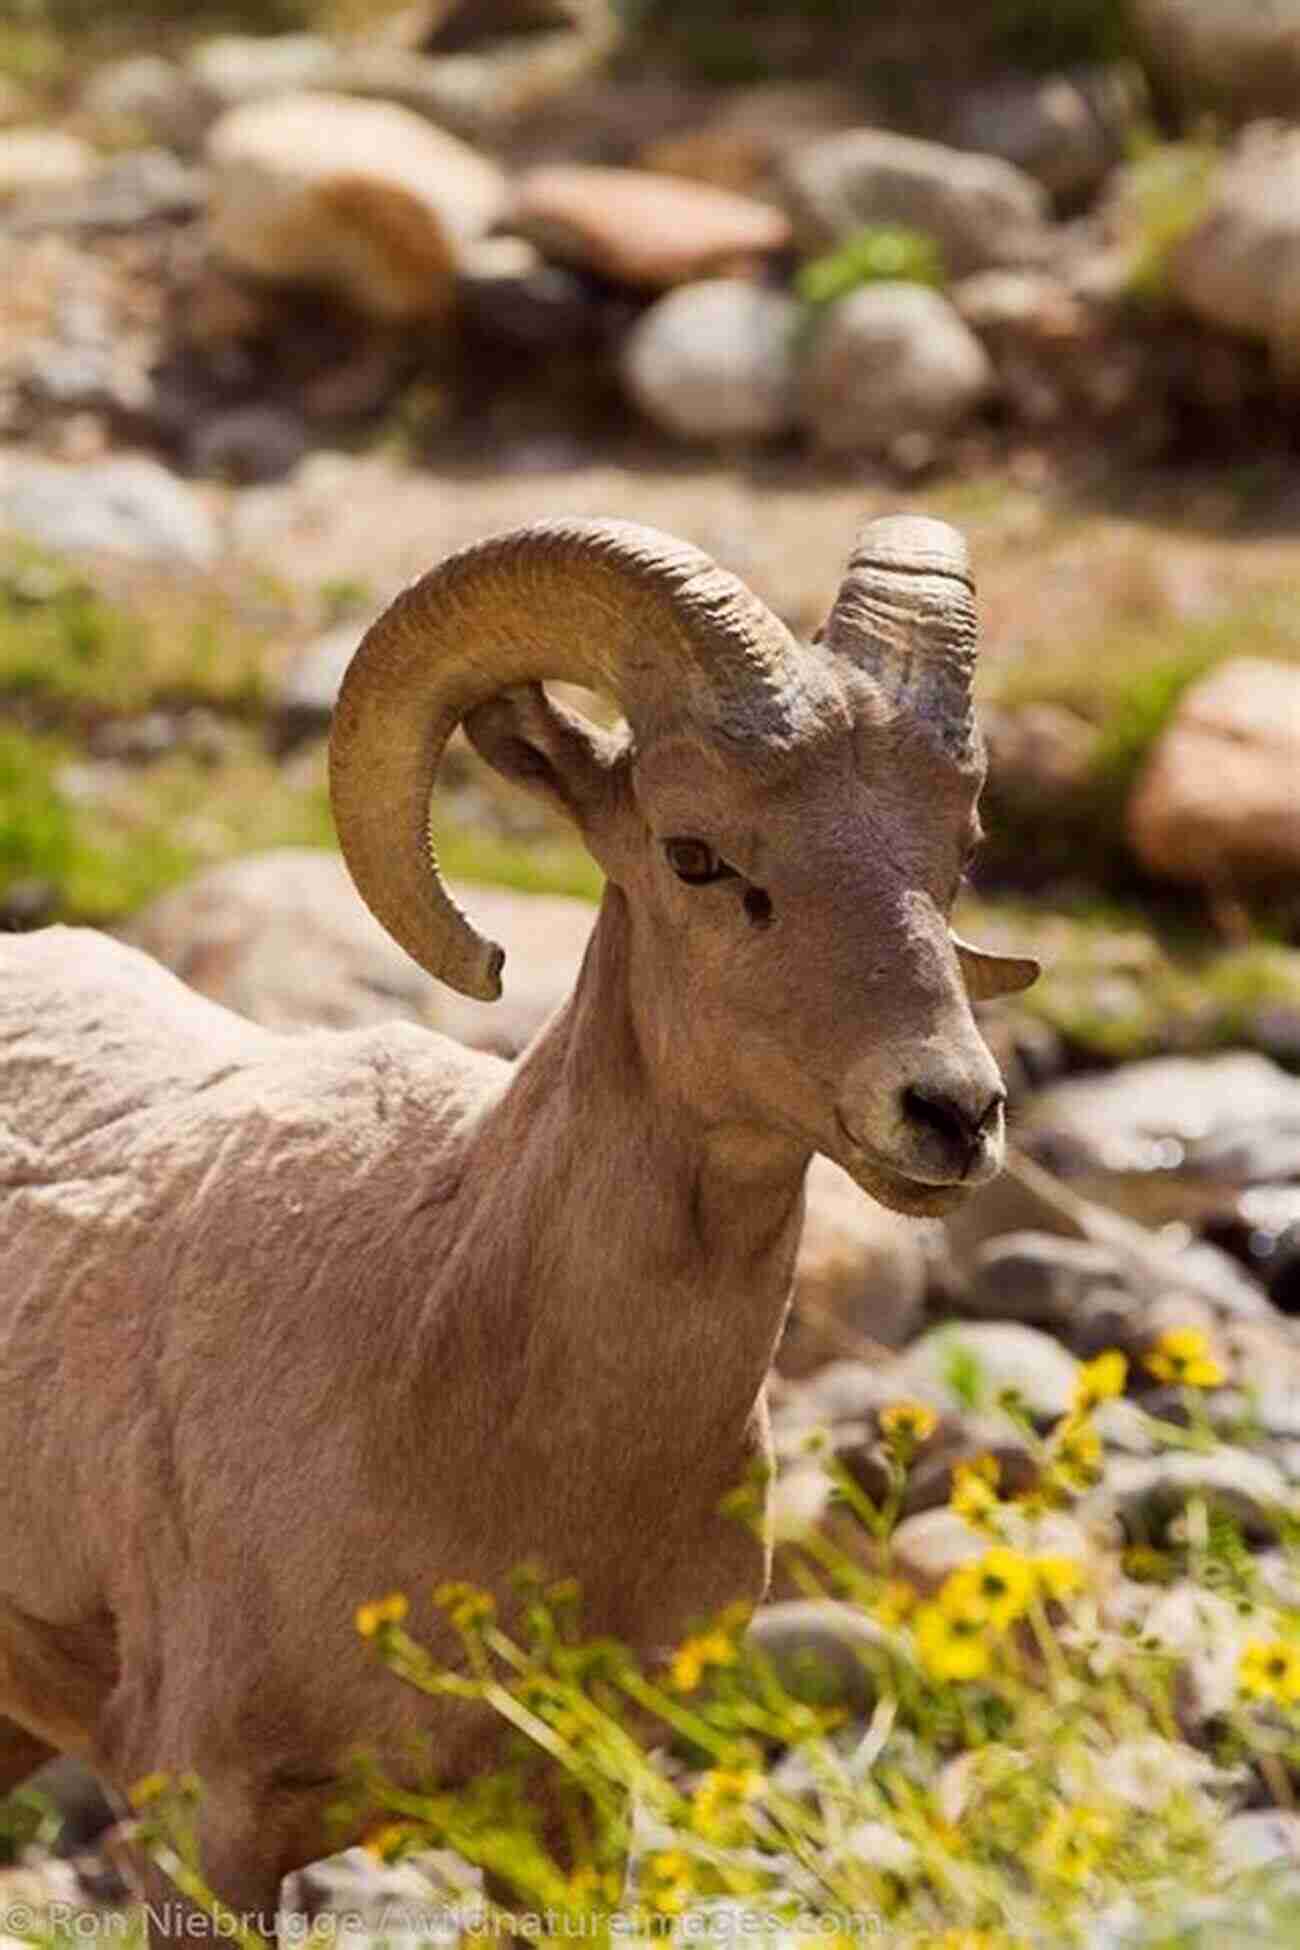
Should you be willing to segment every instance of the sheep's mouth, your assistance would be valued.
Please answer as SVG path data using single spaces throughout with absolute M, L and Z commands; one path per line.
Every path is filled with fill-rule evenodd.
M 880 1203 L 907 1216 L 940 1217 L 955 1211 L 976 1187 L 964 1180 L 938 1184 L 910 1177 L 854 1134 L 836 1106 L 836 1120 L 844 1145 L 843 1153 L 836 1159 L 863 1190 Z

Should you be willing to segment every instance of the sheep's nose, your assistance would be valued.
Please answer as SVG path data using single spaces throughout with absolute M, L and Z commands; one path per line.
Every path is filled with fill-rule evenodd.
M 964 1154 L 968 1171 L 980 1147 L 981 1140 L 993 1130 L 1005 1100 L 1005 1091 L 999 1088 L 988 1096 L 983 1087 L 961 1095 L 949 1090 L 929 1089 L 913 1083 L 902 1091 L 902 1109 L 908 1124 L 916 1130 L 933 1134 Z

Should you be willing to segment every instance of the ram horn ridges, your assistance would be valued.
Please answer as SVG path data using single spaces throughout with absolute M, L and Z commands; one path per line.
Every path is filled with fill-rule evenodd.
M 977 653 L 977 626 L 969 556 L 962 537 L 947 524 L 929 518 L 902 515 L 876 519 L 862 530 L 821 638 L 831 650 L 869 673 L 896 712 L 919 721 L 956 760 L 970 761 L 978 744 L 971 694 Z
M 330 794 L 340 843 L 358 890 L 380 922 L 423 968 L 465 994 L 491 1001 L 499 995 L 504 951 L 479 935 L 445 889 L 429 839 L 430 800 L 444 747 L 465 715 L 505 688 L 543 679 L 566 680 L 613 694 L 637 736 L 679 718 L 715 728 L 731 739 L 788 740 L 811 707 L 794 638 L 752 592 L 699 551 L 647 527 L 615 521 L 542 522 L 479 542 L 450 557 L 403 591 L 369 630 L 347 671 L 333 720 L 330 755 Z

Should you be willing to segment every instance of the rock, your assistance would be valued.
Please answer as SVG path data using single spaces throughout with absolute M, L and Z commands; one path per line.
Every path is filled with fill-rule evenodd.
M 1300 1863 L 1300 1812 L 1273 1808 L 1239 1813 L 1222 1825 L 1215 1837 L 1216 1854 L 1225 1869 L 1230 1875 L 1249 1874 L 1274 1865 Z
M 766 191 L 774 168 L 790 152 L 839 129 L 858 125 L 862 108 L 852 89 L 835 82 L 770 80 L 728 88 L 711 99 L 706 119 L 654 137 L 636 159 L 644 167 L 739 192 Z
M 1241 1796 L 1249 1779 L 1245 1770 L 1219 1767 L 1207 1756 L 1186 1743 L 1148 1734 L 1121 1740 L 1101 1753 L 1093 1782 L 1093 1757 L 1089 1756 L 1077 1785 L 1078 1798 L 1083 1801 L 1095 1788 L 1147 1814 L 1158 1813 L 1174 1796 L 1189 1796 L 1201 1802 L 1207 1814 L 1221 1812 L 1223 1804 Z M 1223 1832 L 1235 1825 L 1229 1820 Z
M 753 1616 L 747 1639 L 771 1666 L 779 1682 L 791 1696 L 809 1703 L 837 1703 L 861 1719 L 870 1716 L 879 1694 L 878 1675 L 904 1655 L 900 1641 L 858 1607 L 829 1600 L 791 1600 L 761 1607 Z
M 335 86 L 338 55 L 332 41 L 306 32 L 277 35 L 223 35 L 201 42 L 189 55 L 185 74 L 190 84 L 219 112 L 261 99 Z
M 956 1277 L 967 1276 L 981 1244 L 1009 1232 L 1032 1230 L 1097 1243 L 1113 1251 L 1126 1270 L 1126 1285 L 1134 1292 L 1169 1289 L 1197 1294 L 1235 1321 L 1257 1320 L 1266 1328 L 1275 1318 L 1266 1298 L 1226 1253 L 1198 1239 L 1181 1245 L 1076 1192 L 1019 1149 L 1011 1149 L 1003 1174 L 981 1190 L 945 1224 L 951 1264 Z M 1078 1161 L 1078 1153 L 1067 1151 L 1067 1159 Z M 1120 1077 L 1138 1066 L 1126 1066 Z
M 1212 180 L 1204 210 L 1169 255 L 1167 276 L 1170 292 L 1201 320 L 1267 343 L 1280 372 L 1292 379 L 1300 372 L 1300 131 L 1265 124 L 1249 129 Z
M 1081 791 L 1090 781 L 1098 737 L 1095 727 L 1069 708 L 1049 702 L 1031 702 L 1012 711 L 986 708 L 981 717 L 988 755 L 990 782 L 1000 794 L 1024 802 L 1050 800 Z M 979 332 L 988 314 L 981 309 L 976 286 L 986 293 L 992 285 L 1042 285 L 1037 273 L 989 272 L 967 281 L 955 296 L 956 305 L 972 328 Z
M 927 1596 L 937 1590 L 952 1572 L 981 1559 L 992 1545 L 988 1534 L 975 1529 L 951 1509 L 933 1508 L 905 1518 L 893 1535 L 892 1562 L 895 1572 Z M 1066 1557 L 1090 1577 L 1095 1567 L 1095 1554 L 1085 1530 L 1066 1514 L 1048 1512 L 1032 1517 L 1008 1514 L 1006 1541 L 1022 1553 Z
M 546 256 L 577 265 L 628 285 L 663 289 L 758 264 L 789 244 L 789 222 L 781 210 L 747 197 L 647 171 L 578 164 L 556 164 L 533 169 L 520 181 L 511 213 L 511 227 L 536 244 Z
M 663 297 L 642 316 L 627 339 L 620 364 L 627 391 L 646 416 L 665 431 L 679 438 L 713 441 L 762 438 L 787 431 L 796 417 L 793 342 L 798 313 L 795 303 L 784 294 L 741 280 L 719 279 L 687 285 Z
M 519 237 L 505 235 L 482 238 L 468 247 L 460 267 L 459 304 L 467 323 L 485 337 L 511 350 L 537 353 L 575 350 L 594 338 L 598 329 L 599 307 L 586 279 L 563 266 L 547 263 L 534 245 Z
M 0 523 L 57 550 L 96 551 L 205 567 L 216 559 L 220 545 L 214 522 L 191 491 L 156 462 L 141 456 L 126 456 L 80 466 L 64 466 L 12 451 L 0 458 Z
M 977 1251 L 971 1266 L 970 1280 L 959 1301 L 962 1313 L 976 1318 L 1014 1320 L 1048 1331 L 1085 1358 L 1122 1342 L 1142 1308 L 1139 1298 L 1126 1288 L 1126 1269 L 1117 1254 L 1103 1246 L 1035 1232 L 1016 1232 L 988 1242 Z
M 801 248 L 812 253 L 834 248 L 868 225 L 900 225 L 922 233 L 938 244 L 948 276 L 956 279 L 990 266 L 1039 262 L 1045 249 L 1047 198 L 1041 184 L 1003 160 L 866 127 L 833 135 L 802 149 L 786 160 L 782 172 L 783 191 Z
M 896 1361 L 893 1372 L 901 1394 L 938 1392 L 953 1413 L 995 1408 L 1002 1393 L 1014 1393 L 1035 1421 L 1053 1421 L 1070 1410 L 1079 1373 L 1079 1363 L 1049 1336 L 1019 1323 L 983 1321 L 933 1328 Z
M 1130 132 L 1141 92 L 1132 73 L 1113 68 L 1094 68 L 1044 76 L 1015 74 L 975 86 L 961 95 L 950 135 L 956 149 L 997 155 L 1034 178 L 1059 202 L 1075 207 L 1095 193 L 1123 152 L 1124 136 Z
M 1203 1734 L 1208 1723 L 1225 1715 L 1236 1703 L 1238 1664 L 1246 1643 L 1262 1634 L 1259 1615 L 1244 1614 L 1231 1599 L 1190 1580 L 1183 1580 L 1154 1596 L 1142 1622 L 1142 1641 L 1179 1661 L 1176 1688 L 1177 1714 L 1185 1736 L 1192 1740 Z
M 82 186 L 92 178 L 99 165 L 94 151 L 82 140 L 55 129 L 25 127 L 0 131 L 0 205 L 27 199 L 42 198 Z
M 1079 1506 L 1083 1520 L 1118 1517 L 1130 1535 L 1143 1537 L 1160 1531 L 1195 1498 L 1233 1517 L 1247 1535 L 1256 1539 L 1275 1539 L 1295 1504 L 1282 1473 L 1268 1460 L 1239 1448 L 1223 1445 L 1207 1453 L 1172 1451 L 1149 1458 L 1119 1457 L 1109 1463 L 1104 1480 Z
M 1277 1171 L 1300 1131 L 1300 1083 L 1268 1058 L 1250 1051 L 1202 1057 L 1162 1057 L 1128 1064 L 1111 1072 L 1069 1079 L 1046 1088 L 1026 1111 L 1024 1132 L 1037 1149 L 1072 1171 L 1099 1174 L 1183 1171 L 1241 1183 L 1262 1182 L 1291 1174 Z
M 101 65 L 91 73 L 82 91 L 80 107 L 97 134 L 112 144 L 139 140 L 141 136 L 172 150 L 188 154 L 197 149 L 211 114 L 204 92 L 190 74 L 177 63 L 162 56 L 147 53 L 127 56 Z
M 829 307 L 817 324 L 806 354 L 801 380 L 801 409 L 819 447 L 829 451 L 887 452 L 912 436 L 939 436 L 951 432 L 980 404 L 992 384 L 992 369 L 982 347 L 942 295 L 921 285 L 889 281 L 865 285 Z
M 442 317 L 455 301 L 457 267 L 465 246 L 489 228 L 505 207 L 505 180 L 497 165 L 398 106 L 304 92 L 230 110 L 211 130 L 207 151 L 212 171 L 210 218 L 213 245 L 232 265 L 274 282 L 298 282 L 329 289 L 364 314 L 393 320 Z
M 919 1329 L 923 1321 L 927 1280 L 926 1228 L 868 1200 L 839 1167 L 818 1155 L 808 1172 L 806 1218 L 797 1264 L 792 1309 L 778 1355 L 778 1368 L 787 1376 L 800 1376 L 863 1344 L 895 1348 L 903 1346 Z
M 1138 781 L 1126 818 L 1130 842 L 1145 866 L 1162 876 L 1215 888 L 1262 880 L 1292 879 L 1300 869 L 1300 669 L 1256 658 L 1236 658 L 1218 667 L 1184 694 Z M 1296 170 L 1296 195 L 1300 199 L 1300 169 Z
M 194 472 L 241 484 L 252 484 L 282 479 L 291 472 L 308 450 L 307 429 L 301 420 L 283 408 L 253 403 L 212 415 L 200 424 L 189 441 L 188 460 Z
M 1238 0 L 1134 0 L 1133 25 L 1146 67 L 1163 99 L 1190 117 L 1207 109 L 1240 121 L 1267 114 L 1293 119 L 1300 110 L 1300 4 L 1295 0 L 1257 0 L 1251 5 Z
M 323 734 L 328 729 L 342 679 L 371 619 L 344 621 L 322 634 L 304 649 L 280 677 L 272 702 L 269 734 L 273 750 L 281 757 L 309 738 Z
M 594 919 L 594 907 L 562 897 L 521 895 L 502 888 L 459 886 L 458 895 L 508 949 L 504 999 L 495 1005 L 472 1002 L 426 976 L 383 931 L 357 896 L 341 860 L 330 852 L 287 848 L 214 866 L 153 902 L 123 930 L 125 937 L 153 955 L 201 993 L 274 1030 L 361 1026 L 398 1018 L 423 1023 L 470 1045 L 514 1056 L 568 995 Z

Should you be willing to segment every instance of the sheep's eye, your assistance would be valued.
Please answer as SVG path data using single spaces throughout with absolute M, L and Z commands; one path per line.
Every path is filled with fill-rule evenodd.
M 664 851 L 669 864 L 680 879 L 688 884 L 700 885 L 732 876 L 733 870 L 724 863 L 707 843 L 695 838 L 670 838 L 664 842 Z

